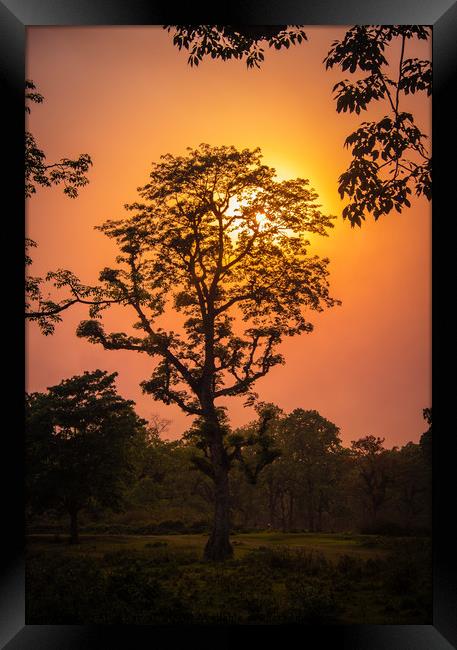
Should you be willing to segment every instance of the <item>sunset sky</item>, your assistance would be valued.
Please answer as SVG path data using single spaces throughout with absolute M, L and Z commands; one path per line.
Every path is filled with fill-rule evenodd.
M 328 238 L 313 236 L 311 251 L 330 258 L 330 294 L 342 300 L 342 305 L 311 316 L 315 332 L 286 340 L 281 347 L 287 361 L 255 384 L 261 400 L 275 403 L 288 412 L 295 408 L 314 409 L 340 427 L 344 444 L 367 434 L 385 437 L 387 447 L 417 440 L 426 428 L 421 409 L 431 406 L 431 206 L 425 199 L 413 199 L 411 208 L 400 214 L 394 211 L 376 222 L 370 216 L 360 229 L 353 229 L 340 217 L 344 204 L 337 193 L 337 179 L 350 162 L 350 151 L 343 149 L 344 138 L 363 121 L 377 119 L 388 112 L 386 106 L 373 104 L 365 115 L 336 114 L 332 91 L 334 84 L 350 75 L 337 69 L 326 71 L 322 62 L 333 40 L 344 37 L 345 27 L 307 27 L 308 42 L 287 50 L 267 50 L 262 69 L 247 69 L 245 62 L 204 60 L 197 69 L 187 65 L 187 55 L 173 47 L 171 36 L 159 27 L 34 27 L 28 29 L 27 74 L 46 101 L 33 107 L 27 124 L 50 161 L 89 152 L 95 165 L 89 170 L 90 183 L 75 201 L 64 196 L 61 188 L 41 189 L 27 203 L 27 235 L 38 242 L 31 273 L 37 276 L 58 268 L 69 268 L 86 284 L 96 284 L 100 269 L 113 264 L 117 246 L 93 226 L 124 216 L 123 205 L 138 199 L 136 188 L 147 183 L 151 163 L 166 153 L 181 155 L 202 143 L 262 149 L 265 163 L 277 169 L 280 179 L 305 177 L 319 194 L 323 212 L 339 216 Z M 119 371 L 117 383 L 121 395 L 136 402 L 138 414 L 149 419 L 154 413 L 170 421 L 167 437 L 178 438 L 192 421 L 176 407 L 163 404 L 142 393 L 138 383 L 151 375 L 151 358 L 128 351 L 107 351 L 75 336 L 76 325 L 88 316 L 86 307 L 79 305 L 66 311 L 53 336 L 44 337 L 35 323 L 27 325 L 27 391 L 40 391 L 85 370 Z M 411 111 L 424 132 L 431 133 L 431 105 L 421 93 L 402 106 Z M 114 308 L 104 316 L 107 331 L 119 331 L 133 322 L 128 309 Z M 254 418 L 254 411 L 243 407 L 243 398 L 227 401 L 232 426 L 241 425 Z M 431 58 L 431 43 L 408 44 L 407 57 Z

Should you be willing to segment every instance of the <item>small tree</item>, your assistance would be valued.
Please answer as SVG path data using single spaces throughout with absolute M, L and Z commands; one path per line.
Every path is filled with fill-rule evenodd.
M 117 268 L 105 268 L 99 276 L 108 296 L 133 310 L 135 334 L 122 332 L 108 334 L 98 320 L 82 321 L 77 334 L 108 349 L 126 349 L 149 355 L 158 361 L 151 378 L 142 383 L 143 390 L 159 400 L 176 404 L 187 414 L 200 418 L 199 436 L 207 448 L 215 490 L 214 528 L 205 550 L 205 557 L 219 560 L 230 556 L 228 475 L 231 451 L 227 436 L 229 432 L 218 401 L 233 396 L 246 395 L 252 404 L 254 383 L 284 361 L 277 349 L 283 338 L 313 330 L 303 309 L 320 311 L 337 303 L 328 293 L 327 270 L 328 260 L 309 255 L 305 231 L 325 236 L 333 218 L 320 212 L 316 194 L 304 179 L 276 181 L 274 169 L 262 164 L 260 149 L 238 151 L 235 147 L 202 145 L 185 156 L 164 155 L 161 162 L 153 165 L 149 183 L 139 190 L 143 202 L 125 206 L 132 215 L 123 220 L 107 222 L 98 229 L 116 240 L 121 250 Z M 167 308 L 185 315 L 182 327 L 166 330 L 157 321 Z
M 78 513 L 92 504 L 116 509 L 121 506 L 125 487 L 134 476 L 135 443 L 143 442 L 145 434 L 144 426 L 146 422 L 138 417 L 133 409 L 134 403 L 118 396 L 114 382 L 117 373 L 109 374 L 105 371 L 96 370 L 63 381 L 59 384 L 49 388 L 47 393 L 31 393 L 26 400 L 27 474 L 28 500 L 35 511 L 55 510 L 68 513 L 70 520 L 71 543 L 78 543 Z

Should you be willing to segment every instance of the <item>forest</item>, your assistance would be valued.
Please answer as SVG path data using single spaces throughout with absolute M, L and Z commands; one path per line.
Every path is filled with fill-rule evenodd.
M 214 486 L 195 428 L 188 429 L 179 440 L 166 440 L 167 422 L 157 418 L 152 424 L 142 421 L 127 402 L 116 395 L 112 399 L 125 406 L 130 421 L 122 419 L 111 426 L 104 414 L 114 408 L 103 387 L 84 408 L 99 411 L 100 422 L 94 422 L 92 437 L 76 441 L 74 432 L 87 425 L 87 416 L 81 412 L 81 396 L 76 409 L 72 404 L 72 390 L 82 390 L 77 384 L 87 383 L 87 390 L 100 390 L 96 384 L 110 381 L 112 390 L 114 378 L 101 371 L 76 377 L 50 389 L 50 395 L 34 394 L 29 396 L 27 410 L 28 454 L 30 507 L 28 521 L 29 533 L 51 533 L 63 538 L 70 533 L 77 544 L 79 532 L 140 535 L 209 532 L 214 508 Z M 418 443 L 409 442 L 402 447 L 385 448 L 384 439 L 369 435 L 353 440 L 350 447 L 343 447 L 337 426 L 313 410 L 296 409 L 287 415 L 274 405 L 262 405 L 259 419 L 229 433 L 234 445 L 240 438 L 248 441 L 248 452 L 234 466 L 230 476 L 230 519 L 232 532 L 276 531 L 286 533 L 348 533 L 407 536 L 430 535 L 431 529 L 431 409 L 424 409 L 424 430 Z M 68 391 L 62 404 L 58 405 L 61 419 L 58 435 L 48 418 L 52 406 L 43 406 L 64 388 Z M 271 415 L 265 433 L 258 435 L 267 408 Z M 259 470 L 266 448 L 269 453 L 269 463 Z M 74 510 L 80 516 L 71 522 Z

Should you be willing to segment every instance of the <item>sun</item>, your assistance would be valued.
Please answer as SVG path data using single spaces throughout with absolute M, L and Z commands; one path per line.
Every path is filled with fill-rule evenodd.
M 235 219 L 233 222 L 233 226 L 230 230 L 231 236 L 237 238 L 237 233 L 241 230 L 244 219 L 242 217 L 243 201 L 239 201 L 237 197 L 231 197 L 228 208 L 225 213 L 226 218 L 230 219 L 239 216 L 239 220 Z M 266 231 L 271 224 L 266 214 L 259 212 L 255 213 L 255 220 L 258 226 L 259 231 Z

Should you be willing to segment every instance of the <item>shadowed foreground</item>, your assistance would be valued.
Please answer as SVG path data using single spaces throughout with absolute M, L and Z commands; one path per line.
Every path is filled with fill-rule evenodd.
M 28 542 L 26 624 L 266 624 L 306 623 L 427 624 L 432 621 L 431 558 L 429 539 L 421 538 L 390 538 L 370 536 L 252 533 L 233 536 L 235 558 L 220 565 L 200 561 L 201 551 L 206 540 L 205 535 L 131 536 L 83 536 L 81 544 L 71 547 L 66 542 L 50 536 L 31 536 Z

